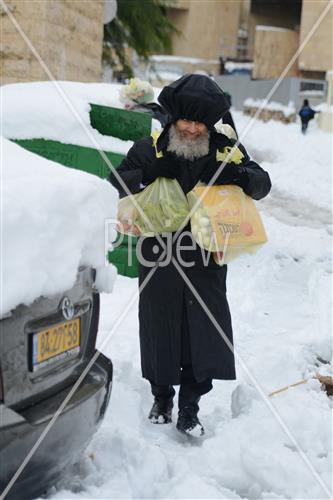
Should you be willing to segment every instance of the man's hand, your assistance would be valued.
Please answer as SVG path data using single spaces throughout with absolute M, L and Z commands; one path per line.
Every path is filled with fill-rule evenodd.
M 117 231 L 122 233 L 135 235 L 136 236 L 140 236 L 141 233 L 139 229 L 135 224 L 131 224 L 124 222 L 119 222 L 116 227 Z
M 215 263 L 221 266 L 224 264 L 224 260 L 223 253 L 222 251 L 216 251 L 218 252 L 213 252 L 213 256 Z

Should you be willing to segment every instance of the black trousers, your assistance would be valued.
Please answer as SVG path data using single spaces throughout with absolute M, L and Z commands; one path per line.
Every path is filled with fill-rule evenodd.
M 303 134 L 305 134 L 308 127 L 309 121 L 302 121 L 301 124 L 301 130 Z
M 212 388 L 212 380 L 208 379 L 202 382 L 198 383 L 195 379 L 192 368 L 192 364 L 181 368 L 181 380 L 178 398 L 178 403 L 179 409 L 192 405 L 197 406 L 201 396 L 209 392 Z M 157 385 L 150 381 L 152 394 L 153 394 L 155 398 L 167 399 L 171 398 L 175 395 L 175 391 L 172 385 Z
M 194 375 L 192 366 L 190 337 L 187 316 L 186 307 L 183 308 L 182 324 L 181 333 L 182 331 L 181 346 L 181 378 L 178 401 L 179 410 L 189 405 L 197 406 L 199 400 L 201 396 L 209 392 L 213 387 L 211 378 L 201 382 L 197 382 Z M 170 398 L 175 395 L 175 391 L 172 385 L 157 385 L 152 381 L 150 381 L 152 393 L 156 398 Z

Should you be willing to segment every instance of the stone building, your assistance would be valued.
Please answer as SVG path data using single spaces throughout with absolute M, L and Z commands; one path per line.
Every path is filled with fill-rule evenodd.
M 196 58 L 214 63 L 209 71 L 217 74 L 219 69 L 218 61 L 220 57 L 234 61 L 253 61 L 252 77 L 258 79 L 271 79 L 277 78 L 305 39 L 330 0 L 174 0 L 166 10 L 168 18 L 175 24 L 179 32 L 173 36 L 173 55 L 178 56 Z M 59 80 L 90 81 L 102 81 L 102 43 L 105 0 L 4 0 L 20 28 L 30 41 L 54 77 Z M 1 83 L 6 83 L 42 80 L 49 78 L 7 13 L 0 6 L 2 54 L 0 71 Z M 289 70 L 287 76 L 324 79 L 325 73 L 333 68 L 332 41 L 333 8 L 331 8 L 314 34 Z M 196 69 L 206 69 L 204 63 Z
M 178 56 L 188 56 L 209 59 L 222 57 L 236 61 L 253 61 L 254 65 L 252 76 L 259 79 L 277 78 L 301 45 L 330 0 L 177 0 L 168 11 L 168 16 L 175 24 L 179 31 L 173 38 L 173 53 Z M 286 75 L 323 79 L 326 72 L 333 68 L 332 54 L 333 8 L 331 8 Z
M 183 56 L 210 59 L 218 59 L 220 55 L 233 58 L 237 56 L 237 42 L 240 12 L 242 0 L 202 0 L 198 1 L 188 0 L 178 0 L 167 9 L 168 17 L 175 25 L 181 34 L 173 36 L 173 54 Z
M 286 2 L 285 0 L 251 0 L 251 6 L 249 14 L 249 45 L 252 49 L 252 56 L 254 63 L 253 78 L 274 78 L 278 77 L 305 40 L 324 10 L 329 5 L 329 0 L 294 0 Z M 326 72 L 333 68 L 333 9 L 331 8 L 326 14 L 322 21 L 301 50 L 295 62 L 288 71 L 287 76 L 297 76 L 305 78 L 313 78 L 324 79 Z
M 64 0 L 35 0 L 31 1 L 13 0 L 4 0 L 7 6 L 20 28 L 28 38 L 55 79 L 88 82 L 101 80 L 101 70 L 104 8 L 104 0 L 86 0 L 82 1 Z M 2 7 L 0 12 L 1 22 L 1 38 L 2 46 L 1 51 L 2 59 L 0 72 L 2 84 L 9 83 L 44 80 L 50 79 L 8 15 Z
M 320 76 L 325 72 L 333 69 L 333 8 L 331 7 L 319 27 L 305 46 L 298 59 L 298 65 L 301 72 L 305 75 L 311 72 L 313 77 Z M 322 12 L 329 2 L 329 0 L 319 1 L 315 1 L 303 0 L 299 38 L 300 45 L 304 41 L 307 35 Z

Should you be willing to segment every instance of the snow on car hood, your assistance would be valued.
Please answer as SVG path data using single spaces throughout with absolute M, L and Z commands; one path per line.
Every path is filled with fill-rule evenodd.
M 62 292 L 72 287 L 75 281 L 77 270 L 80 265 L 88 265 L 97 268 L 97 281 L 104 284 L 102 291 L 111 291 L 116 274 L 116 270 L 113 266 L 104 264 L 108 244 L 104 242 L 105 220 L 115 218 L 117 213 L 118 193 L 107 181 L 81 171 L 68 168 L 34 154 L 5 139 L 1 138 L 3 157 L 1 177 L 1 211 L 2 241 L 1 246 L 2 268 L 2 297 L 0 311 L 1 318 L 20 304 L 30 304 L 41 295 L 48 296 Z M 109 240 L 114 241 L 116 237 L 115 224 L 109 224 Z

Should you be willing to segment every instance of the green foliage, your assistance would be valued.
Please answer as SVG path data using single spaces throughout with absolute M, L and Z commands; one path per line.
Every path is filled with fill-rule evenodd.
M 115 67 L 119 61 L 125 72 L 129 77 L 133 75 L 131 64 L 126 55 L 126 47 L 130 47 L 134 49 L 140 57 L 147 59 L 150 54 L 167 52 L 171 52 L 171 37 L 173 33 L 177 33 L 177 29 L 173 25 L 166 16 L 166 7 L 171 6 L 173 2 L 169 0 L 117 0 L 117 15 L 115 19 L 104 26 L 104 34 L 103 61 Z

